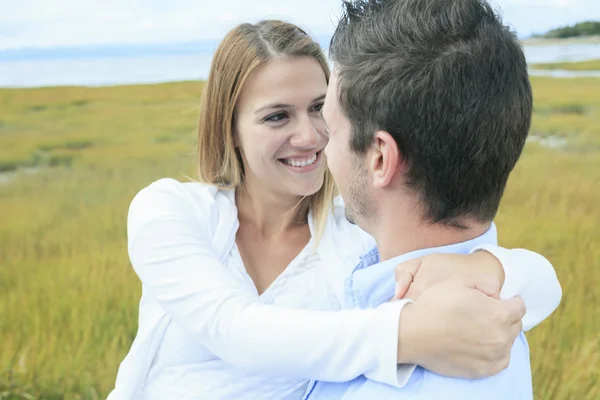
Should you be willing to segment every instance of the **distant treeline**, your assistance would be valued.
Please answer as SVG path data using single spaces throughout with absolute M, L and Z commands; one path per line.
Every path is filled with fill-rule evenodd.
M 589 36 L 600 35 L 600 21 L 584 21 L 576 24 L 572 26 L 568 26 L 554 29 L 544 34 L 536 34 L 532 37 L 551 38 L 567 38 L 574 37 Z

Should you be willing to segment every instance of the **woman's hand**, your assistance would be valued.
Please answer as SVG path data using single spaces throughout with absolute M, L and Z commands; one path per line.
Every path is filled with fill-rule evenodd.
M 396 269 L 396 292 L 393 299 L 407 298 L 415 300 L 428 289 L 439 283 L 455 277 L 463 277 L 481 281 L 485 279 L 490 297 L 498 298 L 504 279 L 504 269 L 498 259 L 487 251 L 478 251 L 469 255 L 451 254 L 433 254 L 408 261 L 398 265 Z M 497 283 L 490 287 L 490 283 Z
M 405 306 L 400 316 L 398 351 L 398 363 L 416 364 L 441 375 L 463 378 L 480 378 L 494 375 L 505 369 L 509 364 L 511 348 L 522 327 L 522 319 L 525 313 L 525 305 L 520 297 L 502 301 L 492 298 L 498 287 L 496 279 L 488 277 L 480 278 L 454 277 L 425 290 L 413 303 Z

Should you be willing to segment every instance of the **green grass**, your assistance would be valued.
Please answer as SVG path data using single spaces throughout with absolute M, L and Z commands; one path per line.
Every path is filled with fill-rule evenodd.
M 548 63 L 534 64 L 530 65 L 530 68 L 540 70 L 558 70 L 581 71 L 600 71 L 600 59 L 594 59 L 596 60 L 591 60 L 576 62 L 570 62 Z
M 104 88 L 68 88 L 0 90 L 0 165 L 17 167 L 7 184 L 0 179 L 0 375 L 0 399 L 104 399 L 113 385 L 116 372 L 136 333 L 140 285 L 130 267 L 126 250 L 126 214 L 131 197 L 141 188 L 156 179 L 167 176 L 183 179 L 193 173 L 194 134 L 202 84 L 190 83 Z M 532 134 L 547 138 L 558 137 L 566 139 L 566 146 L 552 150 L 530 142 L 510 181 L 497 221 L 501 242 L 507 247 L 525 247 L 542 253 L 554 263 L 564 290 L 563 304 L 550 319 L 529 334 L 536 399 L 600 399 L 600 187 L 600 80 L 534 78 L 535 108 Z

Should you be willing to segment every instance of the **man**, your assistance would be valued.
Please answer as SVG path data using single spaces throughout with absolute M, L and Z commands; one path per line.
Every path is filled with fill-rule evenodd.
M 335 65 L 322 114 L 330 139 L 325 151 L 330 167 L 346 205 L 347 218 L 376 238 L 378 248 L 367 254 L 346 283 L 347 305 L 366 308 L 378 305 L 395 294 L 393 282 L 389 282 L 390 273 L 398 263 L 431 253 L 465 253 L 475 246 L 496 243 L 496 233 L 493 223 L 507 180 L 523 149 L 530 125 L 532 109 L 532 96 L 524 54 L 514 34 L 509 31 L 484 0 L 365 0 L 344 2 L 344 14 L 332 40 L 330 51 Z M 334 384 L 319 382 L 310 386 L 306 397 L 311 400 L 328 399 L 532 399 L 532 389 L 528 347 L 524 335 L 520 333 L 513 345 L 509 367 L 493 377 L 477 380 L 447 378 L 417 367 L 408 381 L 393 387 L 361 377 L 348 383 Z M 427 315 L 418 314 L 418 304 L 429 296 L 427 291 L 413 304 L 407 304 L 403 312 L 427 319 Z M 401 335 L 411 336 L 410 326 L 400 326 Z M 424 364 L 405 353 L 405 358 L 417 364 Z M 437 286 L 437 295 L 450 281 Z

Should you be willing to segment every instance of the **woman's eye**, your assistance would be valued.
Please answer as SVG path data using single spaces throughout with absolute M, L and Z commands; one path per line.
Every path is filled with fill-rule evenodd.
M 279 122 L 287 118 L 287 114 L 283 112 L 281 112 L 269 116 L 265 118 L 265 121 L 272 122 Z

